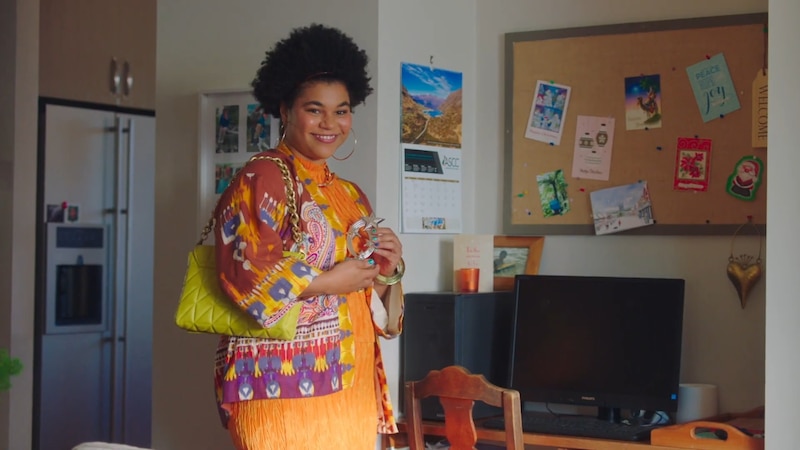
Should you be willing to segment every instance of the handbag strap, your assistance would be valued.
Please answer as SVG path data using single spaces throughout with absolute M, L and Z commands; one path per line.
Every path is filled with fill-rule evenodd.
M 248 164 L 253 161 L 260 160 L 269 160 L 275 163 L 280 169 L 285 186 L 288 210 L 291 227 L 292 238 L 299 249 L 297 252 L 283 251 L 284 256 L 294 256 L 301 259 L 305 259 L 306 254 L 302 244 L 302 238 L 299 226 L 299 216 L 297 210 L 297 203 L 295 190 L 293 186 L 288 168 L 283 160 L 277 157 L 262 155 L 258 155 L 248 159 Z M 213 211 L 207 223 L 202 230 L 200 238 L 196 245 L 201 245 L 214 228 L 215 222 Z M 244 167 L 238 171 L 242 174 Z

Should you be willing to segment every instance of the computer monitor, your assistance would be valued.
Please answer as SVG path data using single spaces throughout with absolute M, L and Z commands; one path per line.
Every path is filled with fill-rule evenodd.
M 684 279 L 530 275 L 516 275 L 514 291 L 516 307 L 510 367 L 510 387 L 519 391 L 523 402 L 598 406 L 598 418 L 619 422 L 621 411 L 677 411 L 680 371 L 684 293 Z

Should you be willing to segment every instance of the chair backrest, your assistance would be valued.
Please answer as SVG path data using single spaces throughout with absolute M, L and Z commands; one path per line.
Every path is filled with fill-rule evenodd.
M 515 390 L 501 388 L 488 382 L 483 375 L 473 374 L 461 366 L 449 366 L 441 370 L 432 370 L 424 379 L 417 381 L 410 381 L 405 384 L 405 410 L 408 437 L 411 450 L 424 450 L 422 426 L 421 400 L 430 396 L 438 397 L 444 409 L 446 437 L 449 442 L 451 450 L 473 450 L 477 440 L 477 435 L 472 413 L 474 402 L 478 400 L 493 406 L 502 407 L 505 423 L 505 442 L 507 450 L 524 450 L 520 400 L 519 393 Z

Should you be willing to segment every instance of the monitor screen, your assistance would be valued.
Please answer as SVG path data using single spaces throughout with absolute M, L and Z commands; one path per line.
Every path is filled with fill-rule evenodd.
M 527 275 L 516 275 L 514 288 L 516 311 L 510 370 L 510 386 L 520 392 L 522 401 L 595 406 L 599 407 L 598 415 L 619 417 L 620 409 L 676 412 L 679 386 L 684 295 L 684 280 L 676 279 Z

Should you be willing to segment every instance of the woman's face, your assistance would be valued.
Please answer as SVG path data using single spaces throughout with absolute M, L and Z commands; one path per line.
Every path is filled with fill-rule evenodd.
M 336 152 L 339 147 L 346 141 L 352 125 L 352 115 L 349 94 L 344 84 L 340 82 L 317 81 L 306 85 L 300 92 L 289 109 L 284 104 L 281 108 L 281 116 L 286 128 L 285 143 L 295 152 L 313 162 L 321 164 Z

